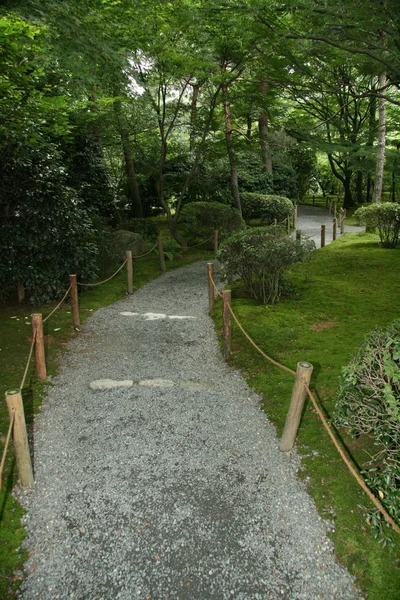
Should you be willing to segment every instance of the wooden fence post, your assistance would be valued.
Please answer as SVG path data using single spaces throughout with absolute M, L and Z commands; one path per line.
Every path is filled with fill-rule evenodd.
M 70 295 L 71 293 L 71 306 L 73 326 L 76 327 L 80 327 L 79 307 L 78 300 L 78 296 L 77 279 L 76 275 L 69 275 L 70 284 L 71 288 Z
M 306 395 L 306 384 L 308 387 L 313 369 L 313 366 L 307 362 L 298 362 L 295 380 L 292 392 L 291 400 L 281 440 L 279 446 L 281 451 L 287 452 L 292 448 L 296 438 L 299 426 L 303 408 Z
M 302 231 L 298 230 L 296 232 L 296 239 L 297 241 L 301 241 L 301 232 Z
M 325 239 L 326 225 L 321 225 L 321 248 L 325 246 Z
M 332 238 L 334 242 L 335 241 L 337 237 L 337 220 L 335 217 L 333 220 L 333 234 Z
M 214 253 L 217 253 L 219 245 L 219 237 L 218 230 L 215 230 L 214 233 Z
M 290 218 L 288 215 L 287 220 L 287 233 L 289 236 L 291 228 L 290 222 Z
M 209 312 L 211 312 L 214 308 L 214 288 L 213 284 L 214 270 L 214 264 L 212 263 L 208 263 L 207 268 L 208 266 L 208 286 L 209 308 Z
M 133 272 L 132 255 L 132 251 L 126 251 L 127 267 L 127 290 L 128 294 L 133 294 Z
M 160 265 L 162 273 L 166 273 L 165 259 L 164 255 L 162 239 L 161 235 L 159 235 L 158 238 L 158 249 L 160 261 Z
M 344 233 L 344 228 L 345 212 L 343 208 L 341 208 L 339 212 L 340 214 L 340 234 L 343 235 Z
M 22 397 L 20 390 L 12 390 L 6 392 L 6 399 L 10 420 L 12 419 L 13 411 L 15 411 L 13 430 L 13 434 L 14 448 L 18 471 L 19 478 L 22 486 L 32 488 L 34 483 L 33 474 L 28 442 Z
M 35 341 L 34 351 L 36 372 L 38 379 L 43 381 L 46 380 L 47 375 L 45 359 L 43 327 L 42 314 L 32 314 L 31 316 L 33 337 Z
M 231 290 L 224 290 L 223 293 L 223 331 L 224 353 L 224 358 L 227 359 L 231 352 L 231 334 L 232 330 L 231 319 L 231 313 L 229 309 L 231 302 Z
M 17 287 L 18 303 L 21 303 L 25 298 L 25 288 L 23 284 L 19 283 L 18 282 Z

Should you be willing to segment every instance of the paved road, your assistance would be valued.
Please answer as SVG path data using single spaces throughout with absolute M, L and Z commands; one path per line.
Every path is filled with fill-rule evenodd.
M 333 216 L 329 215 L 329 211 L 323 208 L 306 205 L 298 205 L 298 217 L 296 229 L 301 231 L 303 236 L 304 234 L 314 240 L 317 248 L 320 248 L 321 244 L 321 225 L 326 225 L 326 236 L 325 241 L 326 245 L 332 242 L 333 234 Z M 345 220 L 345 232 L 359 232 L 364 230 L 365 228 L 357 226 L 347 226 Z M 337 238 L 340 238 L 340 231 L 337 227 Z

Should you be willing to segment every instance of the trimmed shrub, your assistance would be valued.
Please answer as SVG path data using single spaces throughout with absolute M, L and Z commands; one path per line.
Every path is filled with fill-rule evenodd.
M 221 238 L 225 237 L 237 230 L 242 228 L 244 224 L 243 220 L 238 210 L 229 205 L 213 202 L 194 202 L 185 205 L 182 209 L 180 217 L 180 222 L 186 225 L 189 233 L 194 237 L 207 238 L 211 236 L 215 230 L 218 230 Z
M 392 248 L 396 247 L 399 242 L 400 224 L 400 204 L 386 202 L 384 203 L 374 203 L 370 205 L 361 207 L 355 211 L 354 215 L 357 219 L 359 223 L 366 226 L 367 230 L 371 230 L 378 229 L 382 247 Z
M 246 290 L 251 296 L 266 303 L 274 304 L 278 301 L 284 288 L 284 274 L 291 265 L 304 260 L 315 246 L 314 242 L 309 240 L 298 241 L 286 235 L 284 228 L 277 226 L 253 229 L 249 228 L 241 231 L 228 238 L 221 247 L 217 256 L 222 263 L 227 276 L 232 280 L 237 274 L 243 279 Z
M 257 193 L 245 192 L 241 194 L 242 213 L 244 218 L 247 223 L 253 218 L 260 218 L 262 223 L 268 225 L 274 224 L 276 219 L 278 224 L 283 222 L 287 217 L 291 218 L 293 214 L 293 204 L 289 199 L 281 196 L 257 194 Z
M 400 319 L 385 328 L 378 328 L 368 335 L 356 355 L 342 373 L 335 413 L 335 424 L 349 428 L 352 435 L 371 434 L 380 450 L 372 462 L 373 467 L 366 471 L 366 481 L 372 491 L 376 494 L 394 519 L 400 522 Z M 381 532 L 381 514 L 377 512 L 370 515 L 371 524 L 378 526 L 378 533 Z

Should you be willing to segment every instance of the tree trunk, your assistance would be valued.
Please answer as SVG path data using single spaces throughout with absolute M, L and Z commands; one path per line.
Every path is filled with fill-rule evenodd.
M 378 86 L 380 91 L 379 106 L 378 138 L 376 161 L 375 190 L 374 191 L 374 202 L 382 202 L 383 181 L 385 158 L 386 127 L 386 100 L 384 97 L 386 90 L 387 80 L 385 72 L 379 76 L 379 82 Z
M 238 171 L 235 151 L 232 138 L 231 113 L 228 92 L 228 87 L 223 84 L 222 89 L 224 101 L 224 109 L 226 132 L 226 138 L 231 175 L 231 189 L 233 204 L 239 211 L 241 214 L 241 205 L 238 181 Z
M 356 201 L 359 206 L 363 203 L 363 175 L 362 171 L 357 171 L 356 182 Z
M 143 208 L 141 200 L 139 188 L 137 180 L 135 167 L 129 141 L 129 134 L 123 122 L 122 115 L 121 104 L 119 100 L 114 101 L 114 110 L 116 117 L 116 121 L 119 131 L 124 159 L 125 169 L 127 180 L 127 196 L 131 206 L 134 217 L 141 218 L 143 217 Z M 118 98 L 118 88 L 114 92 L 114 97 Z
M 368 138 L 366 144 L 366 146 L 372 149 L 376 135 L 376 97 L 372 96 L 370 103 L 369 110 L 369 121 Z M 367 179 L 366 202 L 369 203 L 372 201 L 373 187 L 372 175 L 368 172 Z M 374 91 L 374 85 L 375 84 L 371 83 L 371 91 Z
M 196 137 L 195 132 L 195 128 L 197 117 L 197 103 L 199 95 L 200 86 L 197 84 L 192 84 L 193 91 L 192 96 L 191 110 L 190 127 L 190 152 L 193 153 L 195 149 L 195 141 Z
M 127 184 L 128 196 L 134 217 L 139 218 L 143 218 L 143 208 L 141 200 L 134 162 L 131 151 L 129 147 L 129 137 L 126 131 L 122 130 L 120 134 L 122 143 L 127 179 Z
M 246 141 L 249 145 L 251 143 L 252 125 L 252 118 L 250 112 L 247 116 L 247 126 L 246 137 Z
M 347 171 L 346 170 L 343 184 L 344 188 L 344 195 L 343 208 L 348 209 L 354 206 L 354 202 L 352 194 L 351 187 L 352 172 L 351 171 Z
M 262 163 L 264 168 L 267 173 L 273 173 L 272 159 L 271 154 L 269 143 L 268 134 L 268 118 L 264 110 L 261 110 L 258 121 Z M 261 93 L 265 96 L 267 92 L 267 86 L 265 82 L 261 82 L 260 87 Z

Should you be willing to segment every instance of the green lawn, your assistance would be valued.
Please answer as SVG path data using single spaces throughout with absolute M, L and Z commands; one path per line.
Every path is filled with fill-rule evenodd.
M 31 343 L 30 313 L 41 312 L 44 318 L 56 306 L 56 302 L 49 305 L 34 308 L 28 304 L 3 306 L 0 316 L 0 394 L 3 399 L 0 403 L 0 452 L 2 452 L 9 423 L 4 395 L 6 390 L 18 388 L 21 382 Z M 20 547 L 25 533 L 19 522 L 24 512 L 11 493 L 17 479 L 13 449 L 11 444 L 6 460 L 2 486 L 0 493 L 0 599 L 13 598 L 20 583 L 20 572 L 27 554 Z M 50 376 L 56 373 L 61 354 L 65 351 L 68 340 L 80 333 L 72 328 L 70 306 L 67 301 L 44 325 L 47 371 Z M 126 294 L 126 273 L 124 268 L 114 279 L 103 285 L 84 292 L 79 297 L 81 322 L 85 321 L 94 310 L 117 301 Z M 46 388 L 51 382 L 38 383 L 34 375 L 33 363 L 31 365 L 23 392 L 24 406 L 28 427 L 32 427 L 33 417 L 39 408 Z M 147 257 L 134 261 L 134 290 L 160 275 L 159 256 L 153 253 Z M 180 260 L 166 261 L 167 270 L 179 267 L 194 261 L 212 259 L 213 253 L 204 251 L 201 247 L 185 252 Z M 69 282 L 65 282 L 68 289 Z
M 234 311 L 254 341 L 270 356 L 294 370 L 298 361 L 310 361 L 314 367 L 311 385 L 328 417 L 332 416 L 340 371 L 360 345 L 366 333 L 378 325 L 384 326 L 399 316 L 400 280 L 400 251 L 380 249 L 377 235 L 362 234 L 347 234 L 334 243 L 313 253 L 310 261 L 296 266 L 292 272 L 292 281 L 295 287 L 294 296 L 282 299 L 276 306 L 266 306 L 243 297 L 240 281 L 232 285 L 232 304 Z M 391 550 L 382 548 L 366 521 L 364 507 L 371 509 L 371 503 L 339 457 L 310 402 L 307 400 L 298 437 L 298 449 L 304 456 L 303 463 L 305 470 L 301 472 L 322 516 L 335 522 L 335 531 L 333 535 L 338 557 L 357 577 L 359 585 L 368 592 L 369 600 L 398 600 L 400 596 L 400 536 L 390 531 L 395 547 Z M 229 361 L 232 366 L 240 369 L 253 387 L 262 394 L 265 411 L 281 435 L 289 403 L 293 381 L 292 376 L 271 365 L 253 349 L 233 323 L 233 352 Z M 356 463 L 361 469 L 376 450 L 371 440 L 363 436 L 353 443 L 341 430 L 341 435 Z M 213 311 L 219 333 L 221 329 L 220 300 Z

